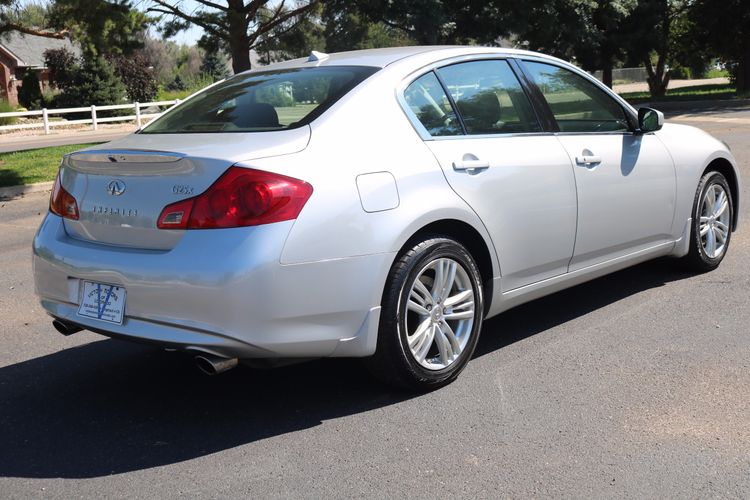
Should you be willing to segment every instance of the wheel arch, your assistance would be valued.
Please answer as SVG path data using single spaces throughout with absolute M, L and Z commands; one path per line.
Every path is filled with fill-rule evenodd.
M 468 222 L 456 219 L 449 218 L 438 220 L 425 224 L 408 237 L 395 256 L 394 263 L 417 242 L 431 236 L 444 236 L 455 240 L 465 246 L 474 259 L 479 269 L 482 280 L 484 296 L 484 312 L 486 316 L 492 302 L 493 292 L 493 287 L 496 265 L 496 261 L 493 257 L 494 248 L 484 235 Z
M 729 185 L 731 191 L 732 199 L 734 206 L 734 215 L 732 223 L 732 231 L 736 231 L 740 204 L 740 191 L 739 180 L 734 165 L 727 159 L 723 157 L 719 157 L 710 161 L 700 176 L 703 177 L 707 172 L 714 171 L 721 173 L 726 179 Z

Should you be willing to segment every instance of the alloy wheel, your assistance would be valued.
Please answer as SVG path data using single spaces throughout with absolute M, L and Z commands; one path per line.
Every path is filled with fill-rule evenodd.
M 713 184 L 709 186 L 704 195 L 701 206 L 699 231 L 702 248 L 708 258 L 715 259 L 721 256 L 725 251 L 730 229 L 730 218 L 729 201 L 728 196 L 724 188 L 719 184 Z
M 475 317 L 475 291 L 470 277 L 461 264 L 450 258 L 442 257 L 429 262 L 418 274 L 411 286 L 406 304 L 405 324 L 408 347 L 415 361 L 428 370 L 440 370 L 448 367 L 458 359 L 469 342 Z

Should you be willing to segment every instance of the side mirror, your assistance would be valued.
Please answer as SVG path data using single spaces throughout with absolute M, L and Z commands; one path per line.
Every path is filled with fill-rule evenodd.
M 660 130 L 664 124 L 664 116 L 662 112 L 649 108 L 644 107 L 638 109 L 638 121 L 639 131 L 642 133 L 654 132 Z

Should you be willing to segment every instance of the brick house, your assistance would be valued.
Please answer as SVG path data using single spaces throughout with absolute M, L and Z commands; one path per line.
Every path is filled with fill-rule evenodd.
M 0 36 L 0 99 L 6 100 L 13 106 L 18 106 L 18 90 L 21 86 L 21 81 L 27 71 L 36 71 L 43 91 L 49 90 L 49 74 L 44 64 L 44 52 L 49 49 L 65 48 L 80 57 L 80 49 L 73 44 L 69 39 L 61 39 L 51 38 L 11 31 Z

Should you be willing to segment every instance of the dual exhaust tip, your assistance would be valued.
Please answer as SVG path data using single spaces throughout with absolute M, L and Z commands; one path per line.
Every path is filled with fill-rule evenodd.
M 194 357 L 194 359 L 197 367 L 205 374 L 213 376 L 224 372 L 236 367 L 239 362 L 238 358 L 224 358 L 208 354 L 201 354 Z
M 239 362 L 238 358 L 225 358 L 205 353 L 201 353 L 194 358 L 197 367 L 204 373 L 208 375 L 217 375 L 236 367 Z M 83 328 L 75 324 L 57 319 L 52 320 L 53 327 L 60 333 L 66 337 L 83 330 Z
M 69 336 L 75 333 L 79 332 L 83 330 L 83 328 L 77 325 L 63 321 L 55 318 L 52 322 L 53 327 L 60 333 L 65 336 Z

